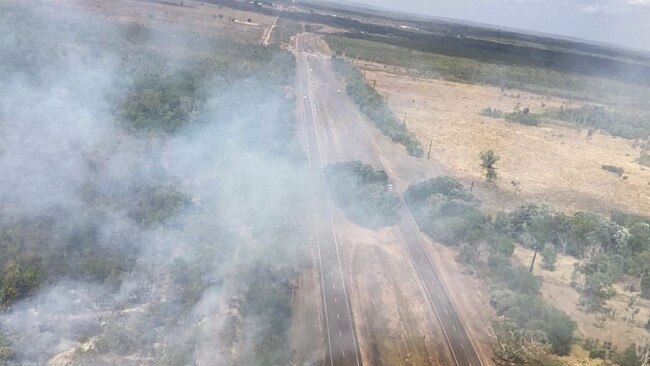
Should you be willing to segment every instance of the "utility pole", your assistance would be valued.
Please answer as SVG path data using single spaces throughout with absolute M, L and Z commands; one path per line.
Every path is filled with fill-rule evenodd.
M 432 143 L 432 139 L 431 137 L 430 144 L 428 150 L 427 159 L 430 159 L 431 155 Z M 472 184 L 473 186 L 473 181 Z M 471 190 L 470 191 L 471 193 Z
M 375 89 L 377 80 L 375 80 L 377 79 L 373 80 L 373 91 Z
M 475 181 L 472 181 L 471 183 L 470 190 L 470 194 L 472 192 L 474 185 Z
M 538 246 L 535 246 L 534 250 L 534 254 L 532 259 L 530 267 L 529 272 L 532 273 L 534 264 L 536 259 L 536 258 L 539 248 Z
M 385 103 L 387 104 L 390 93 L 388 91 L 385 98 Z
M 407 114 L 405 111 L 403 122 L 403 126 L 406 127 L 406 120 Z

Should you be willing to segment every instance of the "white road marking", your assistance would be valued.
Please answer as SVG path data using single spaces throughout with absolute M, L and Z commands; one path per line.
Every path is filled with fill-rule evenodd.
M 337 313 L 337 319 L 340 319 L 340 315 L 341 314 Z
M 336 304 L 337 303 L 338 303 L 337 297 L 334 298 Z
M 342 337 L 342 333 L 340 330 L 339 333 L 340 337 Z

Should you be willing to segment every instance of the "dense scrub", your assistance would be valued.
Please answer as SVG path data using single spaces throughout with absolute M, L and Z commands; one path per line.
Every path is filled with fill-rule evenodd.
M 346 91 L 352 98 L 358 106 L 361 111 L 375 124 L 379 130 L 394 141 L 404 145 L 410 156 L 423 157 L 423 150 L 420 143 L 412 132 L 410 132 L 402 122 L 400 122 L 392 111 L 386 104 L 384 98 L 368 85 L 360 72 L 346 61 L 339 58 L 332 59 L 334 69 L 345 78 L 347 85 Z
M 353 221 L 359 224 L 372 227 L 393 224 L 396 219 L 399 201 L 390 184 L 387 176 L 384 171 L 374 170 L 370 165 L 364 164 L 358 161 L 336 163 L 326 166 L 325 171 L 326 180 L 335 202 L 346 214 Z

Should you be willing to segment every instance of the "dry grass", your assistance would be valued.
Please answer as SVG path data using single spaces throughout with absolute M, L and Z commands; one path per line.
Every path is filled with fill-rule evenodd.
M 388 97 L 388 103 L 400 119 L 406 114 L 407 127 L 418 136 L 426 150 L 432 140 L 432 160 L 421 159 L 420 163 L 457 177 L 468 183 L 476 181 L 475 192 L 484 202 L 484 206 L 491 211 L 507 210 L 526 201 L 544 201 L 559 209 L 567 211 L 587 210 L 608 214 L 615 210 L 645 214 L 650 213 L 650 171 L 633 162 L 640 152 L 632 147 L 632 141 L 598 133 L 588 140 L 586 131 L 548 121 L 537 127 L 529 127 L 479 115 L 484 107 L 498 108 L 506 113 L 518 105 L 534 112 L 542 111 L 542 104 L 547 107 L 564 105 L 579 106 L 580 102 L 480 85 L 473 85 L 430 79 L 415 79 L 411 76 L 388 73 L 383 65 L 365 63 L 362 67 L 369 82 L 377 81 L 377 90 Z M 602 324 L 598 314 L 586 314 L 578 308 L 579 293 L 570 285 L 572 271 L 577 260 L 571 257 L 559 256 L 557 270 L 552 272 L 541 269 L 538 262 L 534 272 L 543 278 L 542 294 L 550 303 L 564 311 L 578 322 L 578 336 L 610 340 L 621 349 L 632 343 L 648 341 L 648 332 L 642 328 L 650 315 L 650 302 L 638 299 L 638 294 L 624 291 L 622 285 L 616 284 L 617 296 L 605 304 L 611 311 Z M 497 166 L 500 177 L 495 186 L 483 183 L 483 173 L 479 164 L 479 153 L 492 148 L 502 157 Z M 602 361 L 590 359 L 583 349 L 575 346 L 572 355 L 557 359 L 568 365 L 601 365 Z M 603 164 L 624 167 L 627 180 L 600 169 Z M 530 263 L 532 252 L 523 248 L 517 248 L 514 257 L 522 263 Z M 627 319 L 631 312 L 628 304 L 633 297 L 637 298 L 635 308 L 639 309 L 633 320 Z M 454 253 L 443 253 L 437 250 L 443 258 L 453 259 Z M 461 273 L 460 267 L 442 272 Z M 511 181 L 518 182 L 519 189 L 512 186 Z
M 365 64 L 367 80 L 371 83 L 377 80 L 377 90 L 384 95 L 390 93 L 388 103 L 400 119 L 406 114 L 407 125 L 418 137 L 426 149 L 432 140 L 432 158 L 443 164 L 449 173 L 467 181 L 484 181 L 479 162 L 479 152 L 493 148 L 501 158 L 497 165 L 500 177 L 496 187 L 501 195 L 483 197 L 489 207 L 500 207 L 504 199 L 519 201 L 545 201 L 560 209 L 569 211 L 586 210 L 609 213 L 613 210 L 646 214 L 650 211 L 650 170 L 645 169 L 634 161 L 640 152 L 631 146 L 632 141 L 598 133 L 588 140 L 587 131 L 545 122 L 539 127 L 530 127 L 482 116 L 479 111 L 488 106 L 510 112 L 515 106 L 528 107 L 534 112 L 541 111 L 543 102 L 546 106 L 559 106 L 567 103 L 575 107 L 580 103 L 518 91 L 502 91 L 495 87 L 459 83 L 430 79 L 416 79 L 408 76 L 385 73 L 383 66 Z M 603 164 L 624 167 L 627 180 L 600 169 Z M 517 189 L 511 182 L 519 183 Z
M 272 25 L 274 18 L 256 13 L 240 11 L 198 1 L 186 0 L 183 6 L 179 6 L 180 1 L 134 0 L 116 0 L 112 1 L 94 0 L 52 0 L 55 4 L 75 9 L 79 9 L 106 17 L 116 22 L 138 22 L 162 27 L 172 25 L 176 25 L 188 28 L 198 32 L 224 37 L 250 43 L 258 43 L 267 29 Z M 218 18 L 219 13 L 223 15 L 222 19 Z M 229 18 L 234 19 L 238 21 L 229 21 Z M 252 23 L 246 22 L 250 18 Z

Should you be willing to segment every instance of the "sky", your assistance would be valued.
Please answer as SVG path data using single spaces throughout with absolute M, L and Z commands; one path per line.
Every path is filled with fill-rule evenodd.
M 371 5 L 415 14 L 428 15 L 478 22 L 494 25 L 529 30 L 602 42 L 650 51 L 650 0 L 352 0 L 356 3 Z

